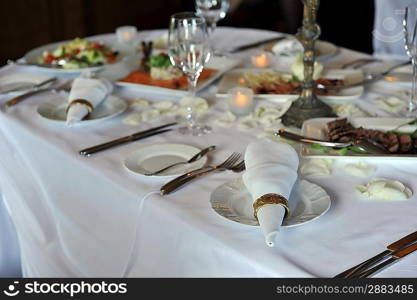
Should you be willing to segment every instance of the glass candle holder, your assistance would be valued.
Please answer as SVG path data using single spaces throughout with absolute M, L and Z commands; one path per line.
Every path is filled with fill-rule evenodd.
M 272 56 L 270 53 L 266 52 L 261 52 L 252 56 L 251 55 L 251 59 L 252 65 L 258 68 L 265 68 L 269 67 L 272 63 Z
M 253 98 L 254 94 L 252 89 L 244 87 L 237 87 L 230 90 L 228 94 L 228 100 L 229 110 L 234 114 L 238 116 L 242 116 L 247 115 L 251 113 L 253 109 Z
M 116 31 L 117 40 L 121 43 L 125 43 L 131 45 L 132 45 L 136 42 L 137 32 L 137 28 L 134 26 L 123 26 L 117 28 Z

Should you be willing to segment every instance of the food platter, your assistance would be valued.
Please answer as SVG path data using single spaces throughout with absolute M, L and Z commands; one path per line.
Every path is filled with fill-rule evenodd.
M 239 86 L 243 86 L 248 87 L 247 74 L 254 74 L 258 75 L 266 72 L 270 72 L 289 75 L 289 73 L 277 71 L 273 69 L 245 68 L 239 68 L 226 73 L 219 84 L 217 95 L 219 97 L 226 97 L 229 90 L 234 87 Z M 362 95 L 364 88 L 363 86 L 357 86 L 355 87 L 342 89 L 331 95 L 324 95 L 318 97 L 327 103 L 336 104 L 349 102 L 358 98 Z M 344 84 L 349 84 L 359 82 L 363 79 L 363 73 L 359 70 L 349 70 L 329 69 L 324 72 L 322 76 L 324 78 L 343 80 Z M 298 94 L 283 94 L 275 93 L 275 94 L 255 93 L 256 97 L 270 100 L 276 102 L 285 102 L 289 100 L 293 100 L 297 98 Z
M 349 152 L 344 155 L 340 155 L 336 151 L 324 152 L 310 147 L 306 145 L 301 145 L 300 152 L 303 157 L 316 158 L 322 158 L 343 159 L 347 158 L 370 159 L 403 159 L 408 160 L 413 159 L 413 160 L 417 159 L 417 154 L 401 154 L 397 153 L 389 154 L 365 154 Z M 413 120 L 408 118 L 352 118 L 348 121 L 355 127 L 362 127 L 369 129 L 379 130 L 384 132 L 392 130 L 397 127 Z M 314 118 L 304 122 L 302 128 L 302 135 L 316 139 L 327 140 L 326 134 L 328 122 L 336 120 L 333 118 Z M 409 133 L 413 132 L 417 129 L 417 125 L 408 125 L 401 127 L 400 131 L 403 133 Z
M 214 81 L 220 77 L 226 72 L 230 70 L 239 64 L 241 60 L 222 56 L 215 56 L 210 59 L 205 68 L 212 70 L 211 74 L 205 80 L 199 81 L 197 86 L 197 90 L 201 90 L 208 86 Z M 152 85 L 152 83 L 144 84 L 130 82 L 116 81 L 116 85 L 124 87 L 128 87 L 134 89 L 142 91 L 147 91 L 163 93 L 169 93 L 172 95 L 184 96 L 188 94 L 187 88 L 182 87 L 178 89 L 160 86 Z
M 57 42 L 41 46 L 31 50 L 25 54 L 23 58 L 24 62 L 42 71 L 61 73 L 80 73 L 84 71 L 97 71 L 102 69 L 105 67 L 116 64 L 122 61 L 128 55 L 126 51 L 116 43 L 109 42 L 103 43 L 107 47 L 112 49 L 118 52 L 117 57 L 113 63 L 107 63 L 100 65 L 87 67 L 73 68 L 63 68 L 50 64 L 43 64 L 40 60 L 43 56 L 45 52 L 52 52 L 62 45 L 68 44 L 73 41 L 68 40 L 66 41 Z M 101 42 L 102 41 L 90 39 L 85 39 L 89 41 Z

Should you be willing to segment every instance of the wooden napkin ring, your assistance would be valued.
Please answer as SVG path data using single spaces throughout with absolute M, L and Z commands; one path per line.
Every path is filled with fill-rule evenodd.
M 88 112 L 89 113 L 91 113 L 92 112 L 94 108 L 92 104 L 87 100 L 83 99 L 76 99 L 72 101 L 68 104 L 68 105 L 66 109 L 66 113 L 68 113 L 69 108 L 73 105 L 77 104 L 81 104 L 87 106 Z
M 271 194 L 266 194 L 260 197 L 256 200 L 255 200 L 253 204 L 254 212 L 254 216 L 258 221 L 257 214 L 258 212 L 261 207 L 268 204 L 281 205 L 285 208 L 285 214 L 284 218 L 288 216 L 289 212 L 288 200 L 284 197 L 278 194 L 270 193 Z

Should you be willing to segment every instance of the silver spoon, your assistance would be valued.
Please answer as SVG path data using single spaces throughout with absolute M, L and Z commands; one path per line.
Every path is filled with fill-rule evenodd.
M 173 167 L 178 165 L 191 163 L 196 161 L 203 157 L 204 156 L 209 152 L 215 150 L 216 146 L 213 145 L 202 150 L 196 154 L 188 160 L 184 162 L 179 162 L 168 166 L 154 172 L 145 174 L 143 175 L 150 176 L 151 176 L 159 174 Z

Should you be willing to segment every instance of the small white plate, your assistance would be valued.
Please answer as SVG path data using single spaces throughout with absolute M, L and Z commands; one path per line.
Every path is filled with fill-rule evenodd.
M 295 59 L 296 56 L 303 53 L 303 47 L 301 43 L 297 39 L 293 38 L 289 38 L 280 41 L 273 45 L 271 51 L 275 54 L 278 59 L 286 59 L 290 60 Z M 335 45 L 329 42 L 317 40 L 315 48 L 317 53 L 317 61 L 324 61 L 335 55 L 339 49 Z
M 110 95 L 106 100 L 94 109 L 92 113 L 87 116 L 87 118 L 75 124 L 75 126 L 84 125 L 89 125 L 93 123 L 100 122 L 113 117 L 124 112 L 127 108 L 127 102 L 113 95 Z M 66 121 L 66 117 L 67 97 L 63 95 L 56 94 L 56 98 L 50 101 L 44 102 L 37 107 L 37 111 L 40 116 L 48 120 L 63 123 Z
M 25 85 L 33 85 L 38 84 L 51 78 L 50 76 L 39 74 L 23 73 L 20 73 L 16 74 L 4 75 L 0 77 L 0 93 L 7 93 L 7 91 L 13 89 L 18 88 Z M 25 90 L 20 90 L 22 91 L 15 91 L 17 92 L 21 92 Z
M 154 172 L 174 163 L 186 161 L 202 150 L 192 146 L 181 144 L 155 144 L 146 147 L 142 147 L 130 155 L 124 162 L 125 167 L 132 172 L 143 175 Z M 171 168 L 161 173 L 153 176 L 165 176 L 180 175 L 203 166 L 207 162 L 207 157 L 205 156 L 200 159 L 192 163 L 179 165 Z
M 209 61 L 205 67 L 208 68 L 218 70 L 213 75 L 197 85 L 197 90 L 201 90 L 208 86 L 217 79 L 223 75 L 227 71 L 232 69 L 240 63 L 240 60 L 227 57 L 223 57 L 213 56 Z M 132 88 L 142 91 L 158 92 L 163 93 L 168 93 L 171 95 L 184 96 L 188 94 L 188 89 L 173 89 L 155 86 L 142 84 L 132 83 L 127 82 L 115 81 L 116 85 Z
M 248 86 L 245 82 L 245 73 L 249 73 L 258 74 L 266 72 L 276 72 L 284 74 L 289 74 L 271 69 L 243 68 L 239 68 L 226 73 L 219 84 L 217 94 L 218 97 L 226 97 L 229 90 L 238 86 Z M 346 103 L 358 98 L 364 93 L 364 86 L 358 86 L 356 87 L 341 89 L 336 95 L 317 96 L 323 101 L 330 104 L 338 104 Z M 322 77 L 332 79 L 340 79 L 344 80 L 344 84 L 349 84 L 359 82 L 363 79 L 363 74 L 361 70 L 347 69 L 328 69 L 323 73 Z M 286 94 L 255 94 L 255 96 L 263 99 L 267 99 L 273 102 L 286 102 L 289 100 L 296 100 L 300 95 Z
M 316 219 L 327 212 L 330 207 L 331 202 L 330 197 L 323 188 L 306 180 L 301 179 L 296 181 L 289 198 L 289 205 L 290 213 L 288 217 L 284 219 L 282 226 L 291 227 L 301 225 Z M 220 186 L 213 191 L 210 199 L 211 205 L 215 212 L 229 220 L 247 225 L 260 226 L 253 214 L 253 201 L 241 178 L 227 182 Z
M 340 155 L 336 153 L 323 153 L 323 152 L 302 144 L 300 152 L 303 157 L 341 159 L 351 158 L 368 159 L 386 159 L 390 160 L 395 159 L 402 159 L 415 160 L 417 159 L 417 155 L 409 154 L 385 154 L 380 155 L 370 154 L 349 153 L 346 155 Z M 348 121 L 355 127 L 359 127 L 361 126 L 367 129 L 372 129 L 384 131 L 392 130 L 397 126 L 401 125 L 413 120 L 410 118 L 352 118 Z M 313 118 L 304 122 L 301 131 L 301 135 L 319 139 L 326 140 L 327 123 L 336 119 L 334 118 Z M 414 132 L 417 128 L 415 125 L 403 126 L 399 131 L 404 132 Z
M 32 67 L 39 69 L 38 70 L 56 73 L 67 73 L 69 74 L 80 73 L 84 71 L 97 71 L 102 69 L 105 67 L 117 64 L 122 61 L 128 55 L 117 43 L 105 42 L 106 46 L 107 46 L 119 52 L 116 62 L 109 64 L 104 64 L 100 66 L 90 67 L 75 69 L 52 68 L 47 66 L 37 65 Z M 59 46 L 67 43 L 72 41 L 68 40 L 64 41 L 53 43 L 38 47 L 29 51 L 29 52 L 25 54 L 24 59 L 27 63 L 32 64 L 39 64 L 39 60 L 42 56 L 45 51 L 53 51 Z M 87 40 L 96 41 L 101 41 L 96 39 L 89 39 Z

